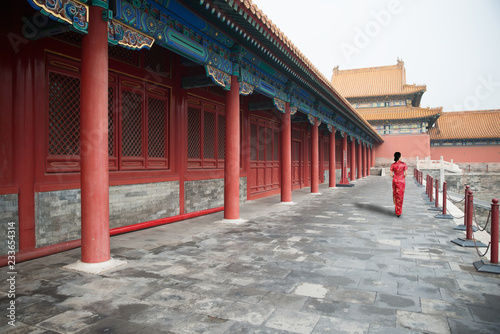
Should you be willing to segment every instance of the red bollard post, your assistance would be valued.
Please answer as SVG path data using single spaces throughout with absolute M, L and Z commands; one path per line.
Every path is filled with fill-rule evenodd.
M 468 209 L 467 208 L 466 223 L 466 239 L 471 240 L 473 231 L 472 230 L 472 223 L 474 207 L 473 204 L 473 194 L 472 190 L 468 190 L 468 195 L 466 199 L 468 203 L 467 205 Z
M 498 246 L 499 236 L 499 200 L 495 198 L 496 199 L 492 199 L 491 210 L 491 250 L 490 257 L 491 261 L 489 263 L 485 260 L 477 261 L 473 263 L 476 268 L 478 272 L 486 272 L 491 273 L 500 274 L 500 266 L 498 263 L 498 254 L 499 250 Z
M 498 264 L 499 240 L 499 200 L 495 198 L 492 200 L 491 209 L 491 264 Z
M 428 210 L 435 211 L 441 211 L 441 209 L 439 207 L 439 180 L 437 179 L 435 179 L 435 197 L 434 206 L 428 209 Z M 432 204 L 432 201 L 431 202 Z
M 442 213 L 435 216 L 435 218 L 444 219 L 453 219 L 453 217 L 452 216 L 447 214 L 447 183 L 445 182 L 443 182 L 443 194 L 442 199 L 443 203 L 442 208 Z
M 437 178 L 435 181 L 435 208 L 438 208 L 439 206 L 439 202 L 438 198 L 439 194 L 439 181 Z
M 447 203 L 447 183 L 445 182 L 443 182 L 443 209 L 442 214 L 445 215 L 446 215 Z
M 427 173 L 426 178 L 426 193 L 429 198 L 429 182 L 430 184 L 429 180 L 429 176 Z
M 468 209 L 468 203 L 467 199 L 468 193 L 470 187 L 468 185 L 465 187 L 464 206 L 464 223 L 463 225 L 459 225 L 454 228 L 456 230 L 460 230 L 465 231 L 466 229 L 466 220 Z
M 433 202 L 433 178 L 431 177 L 430 176 L 429 192 L 430 196 L 429 194 L 430 202 Z
M 459 245 L 463 247 L 488 247 L 483 243 L 473 239 L 473 228 L 472 224 L 474 207 L 473 204 L 473 194 L 472 190 L 468 190 L 468 194 L 465 200 L 467 201 L 467 214 L 465 215 L 466 221 L 466 238 L 459 238 L 451 241 L 454 243 Z

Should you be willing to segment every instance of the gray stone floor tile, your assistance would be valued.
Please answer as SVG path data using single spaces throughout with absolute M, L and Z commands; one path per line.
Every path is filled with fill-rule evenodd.
M 391 327 L 396 325 L 396 310 L 386 308 L 372 305 L 356 304 L 351 304 L 345 319 L 347 319 L 369 323 L 373 324 L 377 324 Z
M 422 297 L 426 298 L 441 299 L 441 296 L 439 288 L 422 286 L 413 284 L 405 283 L 398 283 L 398 287 L 397 292 L 399 295 L 406 296 Z
M 348 277 L 341 275 L 329 276 L 331 275 L 326 275 L 323 280 L 323 284 L 333 286 L 335 286 L 347 288 L 356 288 L 359 284 L 360 279 L 357 277 Z
M 499 314 L 500 314 L 498 309 L 494 309 L 490 307 L 479 306 L 475 305 L 468 305 L 469 308 L 475 321 L 486 322 L 494 323 L 500 326 L 500 318 Z
M 88 311 L 82 311 L 70 310 L 59 314 L 55 316 L 40 322 L 39 327 L 45 329 L 52 330 L 56 332 L 61 332 L 65 333 L 72 332 L 76 332 L 84 329 L 90 326 L 91 324 L 100 320 L 99 316 Z
M 472 317 L 466 304 L 454 303 L 447 302 L 440 300 L 436 300 L 424 298 L 421 298 L 421 303 L 422 313 L 428 314 L 432 314 L 449 318 L 461 318 L 466 320 L 468 319 L 472 320 Z
M 406 311 L 402 310 L 397 310 L 397 326 L 411 329 L 415 329 L 426 333 L 447 334 L 451 333 L 446 317 L 439 316 Z
M 499 324 L 494 324 L 478 322 L 462 319 L 448 319 L 452 334 L 469 334 L 473 333 L 490 334 L 499 334 Z
M 252 287 L 234 287 L 221 297 L 235 301 L 239 301 L 251 304 L 257 304 L 269 291 L 260 290 Z
M 257 280 L 252 286 L 253 288 L 258 289 L 264 291 L 270 291 L 287 293 L 291 293 L 302 281 L 298 278 L 289 278 L 288 276 L 284 279 L 262 278 Z
M 314 334 L 360 334 L 367 333 L 370 325 L 371 324 L 360 321 L 355 321 L 351 320 L 332 317 L 321 317 L 318 322 L 316 326 L 312 332 Z
M 458 285 L 455 279 L 451 278 L 443 277 L 423 277 L 419 275 L 418 278 L 418 284 L 421 286 L 435 288 L 454 289 L 458 289 Z
M 376 279 L 378 280 L 368 279 L 362 279 L 359 284 L 357 288 L 363 290 L 378 292 L 381 292 L 390 293 L 398 290 L 398 283 L 396 282 L 392 282 L 388 280 Z
M 352 289 L 338 288 L 332 293 L 326 296 L 329 299 L 351 303 L 358 303 L 370 305 L 374 304 L 376 296 L 376 292 L 370 291 L 365 291 L 356 289 Z
M 309 298 L 306 302 L 301 311 L 324 316 L 340 318 L 344 318 L 348 311 L 351 304 L 346 302 L 331 300 L 320 299 L 314 298 Z
M 146 325 L 140 324 L 135 324 L 124 320 L 120 318 L 110 317 L 99 321 L 81 330 L 76 334 L 99 333 L 119 333 L 128 334 L 143 333 L 147 331 Z
M 237 322 L 223 334 L 290 334 L 290 331 L 280 330 L 263 326 L 258 326 L 252 325 L 247 323 Z
M 458 290 L 454 290 L 444 289 L 440 288 L 441 295 L 443 300 L 445 301 L 459 303 L 468 304 L 472 304 L 486 306 L 490 305 L 487 298 L 486 295 L 481 292 L 475 292 Z
M 13 330 L 0 319 L 0 333 L 55 333 L 78 332 L 205 333 L 291 333 L 295 332 L 330 333 L 461 333 L 467 330 L 479 333 L 496 332 L 500 305 L 500 276 L 477 272 L 472 264 L 478 258 L 475 250 L 452 245 L 454 222 L 437 222 L 422 202 L 423 191 L 408 177 L 403 216 L 399 219 L 394 216 L 390 178 L 374 176 L 356 180 L 356 187 L 331 189 L 321 184 L 321 195 L 311 196 L 309 187 L 293 192 L 294 206 L 280 204 L 279 195 L 245 203 L 240 206 L 240 215 L 249 222 L 237 225 L 223 221 L 221 212 L 184 221 L 111 237 L 112 257 L 127 260 L 127 264 L 96 276 L 60 269 L 80 259 L 80 250 L 76 249 L 42 258 L 17 264 L 18 275 L 16 296 L 18 326 Z M 0 309 L 8 302 L 4 292 L 0 297 Z M 292 323 L 297 317 L 304 321 L 295 327 Z
M 225 319 L 248 323 L 252 325 L 257 326 L 262 325 L 276 309 L 273 305 L 267 303 L 251 304 L 246 303 L 242 302 L 235 302 L 235 303 L 225 308 L 219 315 L 220 318 Z
M 262 302 L 265 302 L 266 304 L 273 305 L 278 309 L 285 309 L 295 311 L 299 311 L 304 305 L 309 297 L 292 294 L 289 294 L 277 292 L 270 292 L 262 298 Z
M 393 294 L 381 293 L 377 293 L 375 304 L 377 306 L 387 308 L 403 310 L 409 311 L 420 312 L 421 310 L 420 298 L 416 297 L 408 296 L 404 296 Z
M 368 334 L 413 334 L 422 333 L 420 332 L 416 332 L 416 331 L 405 328 L 399 327 L 389 327 L 375 324 L 371 324 L 369 329 Z
M 311 314 L 294 311 L 287 310 L 277 309 L 269 318 L 264 325 L 267 327 L 281 330 L 285 330 L 294 333 L 307 334 L 311 333 L 314 328 L 320 317 L 321 316 Z
M 39 328 L 24 324 L 21 322 L 16 321 L 16 326 L 14 327 L 9 325 L 8 327 L 0 327 L 0 333 L 3 334 L 58 334 L 60 333 L 56 332 L 50 330 Z
M 191 316 L 187 318 L 183 321 L 172 327 L 171 331 L 172 333 L 181 334 L 203 333 L 210 334 L 216 334 L 223 333 L 229 330 L 236 322 L 234 321 L 211 316 L 197 314 Z

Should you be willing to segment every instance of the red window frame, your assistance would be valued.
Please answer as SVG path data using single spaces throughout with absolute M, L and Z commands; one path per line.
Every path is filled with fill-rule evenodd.
M 186 121 L 187 125 L 187 163 L 188 169 L 220 169 L 224 168 L 225 154 L 225 106 L 210 100 L 194 96 L 188 96 L 187 103 Z
M 163 170 L 170 169 L 169 160 L 170 122 L 170 89 L 144 80 L 139 80 L 125 75 L 109 72 L 108 101 L 108 144 L 109 166 L 110 171 L 127 170 Z M 49 81 L 51 74 L 61 75 L 80 80 L 80 62 L 50 54 L 47 54 L 46 71 L 46 133 L 46 149 L 46 173 L 75 172 L 80 172 L 80 160 L 79 149 L 77 154 L 51 154 L 49 145 L 53 139 L 50 135 L 62 127 L 50 123 L 49 105 L 61 101 L 50 101 L 51 95 Z M 140 130 L 140 143 L 135 143 L 135 150 L 139 149 L 140 154 L 124 154 L 123 136 L 128 130 L 123 125 L 128 113 L 123 111 L 123 101 L 124 93 L 139 96 L 138 102 L 140 109 L 135 111 L 141 124 L 135 129 Z M 80 111 L 78 106 L 76 123 L 79 130 Z M 78 147 L 81 148 L 80 133 L 78 133 Z M 137 138 L 137 132 L 133 134 Z M 131 122 L 131 127 L 135 122 Z

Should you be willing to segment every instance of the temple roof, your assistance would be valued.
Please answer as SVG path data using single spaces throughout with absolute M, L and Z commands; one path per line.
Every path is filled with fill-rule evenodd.
M 424 108 L 408 106 L 403 106 L 401 107 L 393 107 L 371 108 L 366 108 L 358 109 L 358 111 L 368 122 L 383 121 L 412 120 L 428 119 L 433 123 L 442 113 L 442 108 Z
M 406 75 L 404 66 L 404 62 L 398 59 L 398 63 L 395 65 L 376 67 L 345 70 L 339 70 L 338 66 L 334 68 L 332 78 L 332 83 L 339 93 L 347 98 L 362 97 L 366 97 L 404 95 L 411 95 L 420 92 L 422 93 L 426 91 L 426 85 L 410 85 L 406 84 Z
M 290 59 L 295 58 L 299 60 L 299 69 L 306 73 L 324 87 L 327 92 L 333 95 L 341 101 L 346 107 L 369 131 L 376 141 L 383 142 L 382 138 L 376 131 L 360 114 L 343 95 L 338 92 L 332 84 L 312 63 L 301 51 L 269 18 L 257 5 L 250 0 L 235 0 L 242 5 L 244 11 L 235 11 L 235 14 L 241 17 L 237 21 L 233 14 L 231 14 L 233 21 L 243 24 L 244 21 L 248 21 L 253 27 L 259 31 L 261 36 L 255 35 L 256 40 L 260 42 L 267 47 L 276 42 L 284 46 L 284 48 L 278 48 Z M 247 16 L 244 12 L 245 11 L 252 15 Z M 224 0 L 226 2 L 233 3 L 232 1 Z M 230 15 L 230 12 L 225 13 Z M 262 26 L 259 29 L 258 25 Z
M 437 121 L 435 126 L 429 130 L 430 140 L 449 140 L 472 139 L 481 139 L 500 138 L 500 109 L 496 110 L 484 110 L 460 112 L 447 112 L 442 114 Z

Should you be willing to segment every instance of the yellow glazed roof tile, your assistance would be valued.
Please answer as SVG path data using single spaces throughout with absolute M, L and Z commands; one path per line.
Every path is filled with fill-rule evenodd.
M 366 108 L 358 109 L 358 112 L 368 121 L 398 120 L 407 120 L 429 118 L 438 118 L 442 111 L 442 108 L 424 108 L 408 106 L 404 106 L 402 107 L 394 107 L 372 108 Z
M 431 140 L 447 140 L 470 139 L 479 139 L 500 138 L 500 109 L 495 110 L 484 110 L 460 112 L 447 112 L 442 114 L 437 121 L 434 127 L 429 130 L 429 133 Z
M 334 68 L 332 79 L 332 83 L 339 93 L 347 98 L 358 97 L 367 97 L 397 95 L 406 95 L 418 92 L 425 92 L 427 86 L 423 85 L 410 85 L 406 84 L 406 78 L 404 62 L 398 59 L 398 63 L 396 65 L 376 67 L 346 70 L 339 70 L 338 66 Z

